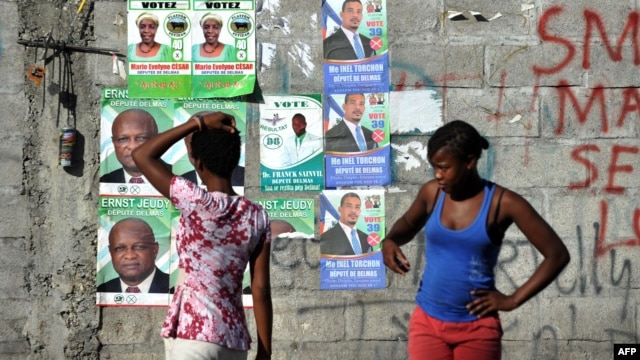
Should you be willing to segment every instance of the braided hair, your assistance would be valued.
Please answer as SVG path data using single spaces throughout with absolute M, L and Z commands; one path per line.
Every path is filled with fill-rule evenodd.
M 478 131 L 471 125 L 461 120 L 454 120 L 437 129 L 428 141 L 427 148 L 429 158 L 439 150 L 445 148 L 460 160 L 467 161 L 470 156 L 474 156 L 479 159 L 483 149 L 488 149 L 489 145 L 488 141 L 478 133 Z
M 206 129 L 206 130 L 194 132 L 192 137 L 191 144 L 192 157 L 201 161 L 204 167 L 213 173 L 226 178 L 230 178 L 239 161 L 241 153 L 241 141 L 239 131 L 231 132 L 219 129 Z

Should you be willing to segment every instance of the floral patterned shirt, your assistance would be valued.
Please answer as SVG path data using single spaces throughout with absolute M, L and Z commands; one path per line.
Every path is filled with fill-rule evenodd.
M 259 243 L 267 243 L 271 241 L 268 215 L 261 206 L 242 196 L 231 196 L 218 192 L 208 192 L 183 177 L 173 176 L 170 187 L 171 201 L 181 212 L 176 239 L 176 244 L 180 267 L 185 269 L 185 282 L 176 289 L 161 331 L 162 337 L 174 337 L 209 342 L 231 349 L 244 351 L 249 349 L 251 340 L 246 323 L 244 309 L 242 303 L 242 282 L 244 271 L 252 253 Z

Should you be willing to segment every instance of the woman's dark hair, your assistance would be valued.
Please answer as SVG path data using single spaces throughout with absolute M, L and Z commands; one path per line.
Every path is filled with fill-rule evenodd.
M 487 149 L 489 145 L 488 141 L 478 133 L 478 131 L 471 125 L 461 120 L 454 120 L 437 129 L 428 141 L 427 149 L 429 158 L 440 149 L 445 148 L 455 156 L 464 161 L 468 160 L 468 156 L 474 156 L 479 159 L 483 149 Z
M 239 131 L 232 133 L 228 131 L 218 129 L 212 130 L 208 129 L 193 133 L 191 144 L 192 158 L 200 160 L 206 169 L 222 177 L 230 178 L 239 161 L 241 153 L 241 141 Z

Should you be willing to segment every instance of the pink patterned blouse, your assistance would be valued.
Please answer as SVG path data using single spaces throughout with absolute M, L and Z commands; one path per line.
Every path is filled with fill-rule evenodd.
M 220 192 L 208 192 L 182 177 L 173 176 L 170 189 L 171 201 L 181 212 L 176 239 L 180 267 L 185 269 L 186 274 L 184 284 L 176 289 L 161 331 L 161 336 L 203 341 L 213 343 L 231 349 L 244 351 L 249 349 L 251 340 L 247 327 L 242 301 L 242 279 L 247 264 L 253 251 L 259 243 L 269 243 L 271 239 L 268 216 L 264 209 L 259 205 L 242 196 L 231 197 Z

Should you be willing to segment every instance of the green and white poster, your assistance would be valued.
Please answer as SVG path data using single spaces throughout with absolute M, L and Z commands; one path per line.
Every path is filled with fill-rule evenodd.
M 174 106 L 171 100 L 163 99 L 130 99 L 128 90 L 123 88 L 103 88 L 100 127 L 100 165 L 99 178 L 101 195 L 130 195 L 137 196 L 152 195 L 156 196 L 160 193 L 146 181 L 132 184 L 131 178 L 143 177 L 131 157 L 131 152 L 148 139 L 155 136 L 159 133 L 174 127 Z M 184 148 L 184 144 L 180 143 L 173 146 L 162 158 L 170 169 L 172 161 L 170 154 L 177 152 L 179 148 Z
M 192 90 L 191 83 L 192 67 L 190 54 L 192 25 L 190 17 L 191 13 L 191 5 L 190 1 L 159 2 L 136 0 L 128 0 L 128 46 L 127 51 L 129 96 L 133 98 L 165 98 L 190 97 Z
M 169 200 L 159 197 L 141 197 L 101 196 L 99 200 L 98 215 L 99 222 L 97 252 L 97 304 L 102 306 L 107 305 L 134 306 L 167 306 L 176 282 L 178 265 L 173 244 L 171 226 L 172 218 L 177 217 L 177 212 Z
M 246 123 L 247 112 L 246 109 L 246 103 L 221 99 L 179 99 L 175 101 L 174 127 L 184 123 L 194 114 L 201 111 L 221 111 L 233 115 L 235 119 L 237 128 L 241 137 L 242 146 L 241 151 L 241 156 L 238 165 L 234 171 L 231 180 L 234 191 L 239 194 L 244 194 L 245 166 Z M 172 160 L 174 173 L 182 176 L 202 186 L 201 179 L 197 176 L 196 172 L 187 155 L 186 147 L 173 149 L 166 156 Z
M 128 46 L 127 50 L 128 68 L 128 85 L 131 98 L 229 98 L 253 93 L 256 79 L 255 10 L 254 0 L 226 1 L 196 0 L 166 2 L 162 1 L 128 0 Z
M 266 192 L 315 192 L 320 191 L 324 188 L 323 165 L 323 125 L 321 95 L 315 94 L 311 95 L 265 96 L 264 103 L 260 105 L 260 151 L 261 191 Z
M 292 242 L 304 241 L 304 239 L 314 239 L 314 217 L 315 199 L 285 198 L 287 199 L 254 199 L 267 211 L 271 223 L 272 241 L 272 250 L 281 246 L 286 246 Z M 252 307 L 253 303 L 251 295 L 249 271 L 247 267 L 243 282 L 243 305 L 246 307 Z M 292 263 L 296 263 L 302 261 L 301 259 L 286 259 Z M 272 266 L 278 263 L 278 258 L 274 256 Z
M 248 0 L 229 2 L 224 1 L 194 0 L 192 23 L 193 23 L 191 56 L 193 66 L 192 89 L 191 97 L 200 98 L 229 98 L 253 93 L 256 79 L 255 12 L 254 0 Z

